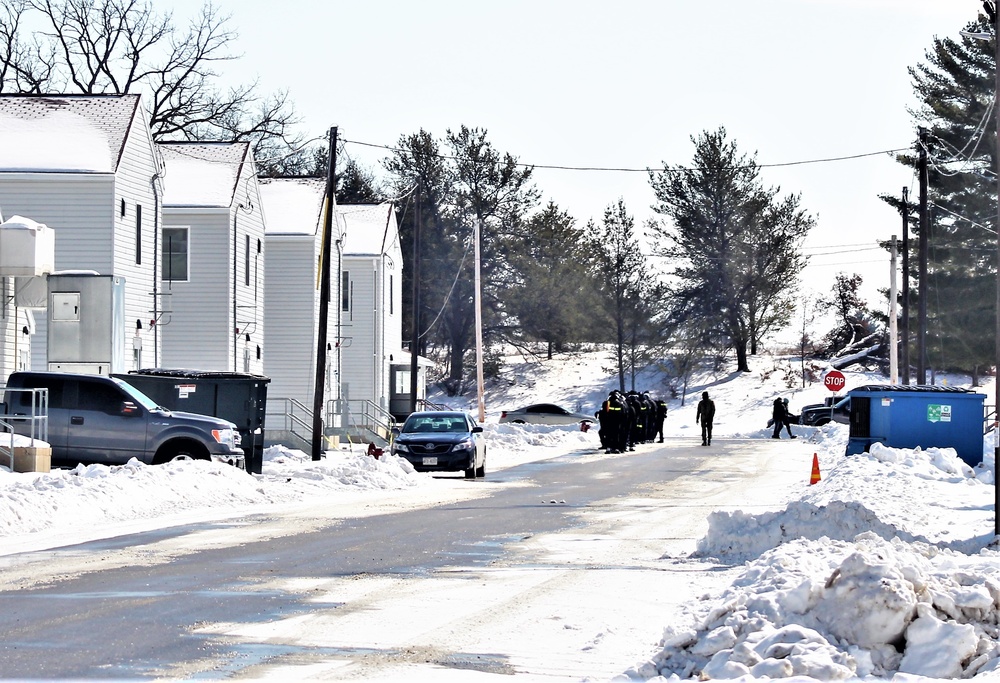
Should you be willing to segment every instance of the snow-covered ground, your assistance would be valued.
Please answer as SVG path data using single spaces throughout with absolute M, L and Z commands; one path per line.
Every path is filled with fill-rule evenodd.
M 820 428 L 797 428 L 796 450 L 817 454 L 822 481 L 809 487 L 807 471 L 770 480 L 759 498 L 775 504 L 769 512 L 723 509 L 708 514 L 708 533 L 682 557 L 665 545 L 661 562 L 695 561 L 705 569 L 699 585 L 713 588 L 690 598 L 680 616 L 655 626 L 663 632 L 658 653 L 647 662 L 621 662 L 622 679 L 809 677 L 822 680 L 873 677 L 897 679 L 1000 676 L 1000 555 L 993 546 L 992 440 L 984 444 L 985 467 L 970 469 L 948 449 L 902 450 L 875 448 L 871 454 L 845 457 L 846 426 L 830 425 Z M 88 466 L 46 474 L 12 473 L 0 466 L 0 556 L 147 529 L 245 514 L 326 499 L 382 501 L 404 497 L 412 504 L 434 504 L 455 491 L 451 483 L 416 472 L 403 460 L 389 456 L 372 459 L 360 445 L 332 452 L 316 463 L 301 453 L 278 447 L 267 450 L 262 475 L 254 476 L 208 462 L 180 462 L 151 468 L 135 462 L 118 467 Z M 511 358 L 504 382 L 486 391 L 490 471 L 573 452 L 599 450 L 596 431 L 496 424 L 500 411 L 534 401 L 556 401 L 571 409 L 594 412 L 613 383 L 606 354 L 593 352 L 544 361 Z M 704 375 L 687 388 L 689 400 L 707 389 L 717 403 L 716 435 L 767 439 L 771 402 L 778 395 L 789 398 L 793 411 L 828 394 L 819 382 L 801 389 L 796 362 L 756 358 L 753 373 Z M 666 434 L 673 437 L 696 437 L 694 401 L 671 398 Z M 635 388 L 668 398 L 672 391 L 656 372 L 644 374 Z M 881 378 L 847 372 L 849 387 L 882 382 Z M 470 400 L 435 399 L 462 408 L 473 408 Z M 348 505 L 345 514 L 366 514 L 362 506 Z M 738 576 L 714 570 L 719 567 L 739 567 Z M 662 582 L 672 581 L 672 572 L 662 572 Z

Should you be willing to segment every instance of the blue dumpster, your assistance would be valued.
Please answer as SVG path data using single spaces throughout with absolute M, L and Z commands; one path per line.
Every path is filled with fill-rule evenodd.
M 982 462 L 984 425 L 984 395 L 967 389 L 937 386 L 922 386 L 868 385 L 852 389 L 848 394 L 850 401 L 850 428 L 847 455 L 867 452 L 873 443 L 878 442 L 890 447 L 903 448 L 953 447 L 961 459 L 972 467 Z

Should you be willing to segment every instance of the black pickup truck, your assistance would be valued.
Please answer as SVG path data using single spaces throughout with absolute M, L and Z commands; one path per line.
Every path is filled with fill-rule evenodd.
M 29 434 L 39 415 L 47 413 L 47 441 L 52 448 L 52 462 L 124 464 L 134 457 L 149 465 L 182 458 L 213 460 L 245 469 L 245 456 L 240 447 L 240 435 L 233 423 L 215 417 L 167 410 L 125 381 L 107 376 L 50 372 L 15 372 L 10 375 L 5 388 L 2 420 L 11 426 L 16 433 Z M 41 393 L 31 389 L 47 389 L 47 407 L 40 403 Z
M 850 412 L 850 398 L 846 395 L 835 395 L 826 398 L 823 404 L 813 404 L 803 407 L 800 413 L 799 424 L 807 426 L 822 426 L 832 421 L 845 424 L 849 424 Z

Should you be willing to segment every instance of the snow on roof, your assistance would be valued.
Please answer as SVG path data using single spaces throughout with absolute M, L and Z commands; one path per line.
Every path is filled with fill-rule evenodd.
M 113 173 L 117 168 L 125 141 L 139 104 L 139 95 L 61 96 L 40 96 L 0 95 L 0 172 L 72 172 Z
M 384 203 L 376 205 L 338 205 L 337 212 L 345 231 L 344 239 L 345 255 L 359 255 L 382 254 L 398 239 L 396 219 L 391 204 Z
M 261 180 L 260 191 L 264 214 L 266 218 L 266 234 L 283 234 L 316 235 L 322 226 L 322 209 L 325 198 L 326 180 L 322 178 L 274 178 Z
M 232 206 L 243 164 L 247 161 L 250 150 L 248 142 L 217 142 L 203 143 L 167 142 L 158 144 L 163 154 L 165 169 L 163 206 L 176 207 L 214 207 L 227 208 Z

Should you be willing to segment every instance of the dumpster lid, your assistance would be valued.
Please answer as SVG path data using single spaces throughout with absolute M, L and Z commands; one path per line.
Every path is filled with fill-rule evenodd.
M 190 379 L 218 380 L 233 379 L 253 380 L 266 382 L 270 382 L 270 378 L 262 375 L 222 371 L 205 371 L 185 369 L 144 368 L 137 371 L 130 371 L 127 375 L 133 375 Z
M 864 385 L 853 389 L 848 393 L 861 392 L 881 392 L 908 393 L 974 393 L 971 389 L 956 387 L 933 385 Z

